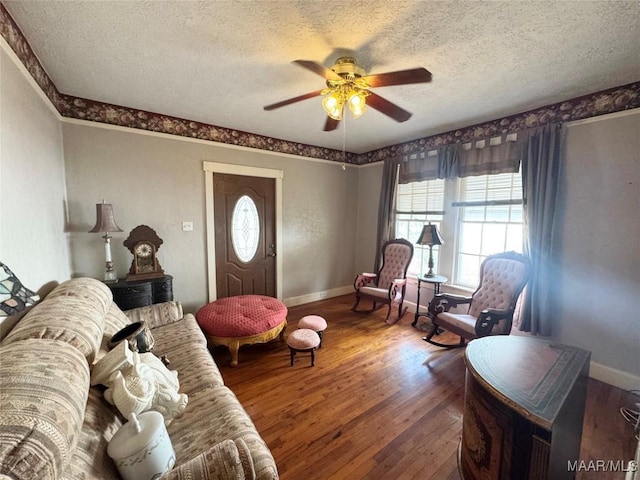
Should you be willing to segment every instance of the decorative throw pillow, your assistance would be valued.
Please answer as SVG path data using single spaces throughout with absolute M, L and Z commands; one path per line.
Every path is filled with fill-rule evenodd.
M 40 298 L 36 293 L 23 286 L 21 282 L 5 264 L 0 261 L 0 316 L 14 315 L 23 311 L 26 307 L 34 305 Z

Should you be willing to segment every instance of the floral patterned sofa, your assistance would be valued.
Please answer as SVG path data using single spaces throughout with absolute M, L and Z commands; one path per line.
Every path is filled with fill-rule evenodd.
M 78 480 L 119 479 L 116 467 L 107 454 L 107 443 L 124 422 L 117 410 L 104 399 L 102 386 L 89 387 L 91 367 L 108 351 L 107 340 L 127 324 L 143 319 L 147 322 L 156 341 L 153 351 L 156 355 L 166 355 L 171 363 L 170 368 L 179 372 L 180 392 L 188 395 L 188 403 L 183 415 L 173 420 L 167 427 L 177 457 L 176 466 L 161 479 L 278 479 L 274 458 L 247 414 L 231 390 L 224 385 L 220 372 L 208 351 L 205 337 L 191 314 L 183 315 L 179 302 L 169 302 L 123 312 L 113 303 L 110 290 L 101 282 L 86 278 L 76 278 L 60 284 L 41 302 L 25 315 L 0 344 L 0 479 L 53 479 Z

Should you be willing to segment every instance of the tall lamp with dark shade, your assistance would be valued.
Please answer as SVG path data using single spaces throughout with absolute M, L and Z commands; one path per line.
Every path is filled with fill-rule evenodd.
M 105 204 L 104 199 L 102 204 L 96 204 L 96 225 L 88 232 L 90 233 L 101 232 L 106 234 L 101 237 L 105 239 L 105 266 L 104 283 L 116 283 L 118 280 L 117 274 L 113 264 L 111 253 L 111 237 L 110 232 L 122 232 L 123 230 L 118 227 L 115 221 L 112 205 L 110 204 Z
M 433 270 L 433 262 L 432 249 L 434 245 L 441 245 L 444 243 L 441 237 L 436 225 L 428 224 L 423 226 L 423 229 L 417 242 L 415 242 L 419 245 L 425 245 L 429 246 L 429 256 L 428 265 L 429 269 L 425 276 L 430 277 L 436 276 Z

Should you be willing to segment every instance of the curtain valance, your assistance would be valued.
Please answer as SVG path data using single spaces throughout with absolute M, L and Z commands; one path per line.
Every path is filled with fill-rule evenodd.
M 400 163 L 398 182 L 402 184 L 427 180 L 505 173 L 513 173 L 518 171 L 522 154 L 522 142 L 518 140 L 518 135 L 514 133 L 499 136 L 486 140 L 481 140 L 463 144 L 455 144 L 439 147 L 434 150 L 423 151 L 404 158 Z
M 438 178 L 438 160 L 436 151 L 429 156 L 429 152 L 419 152 L 421 153 L 411 155 L 399 163 L 398 184 L 404 184 Z

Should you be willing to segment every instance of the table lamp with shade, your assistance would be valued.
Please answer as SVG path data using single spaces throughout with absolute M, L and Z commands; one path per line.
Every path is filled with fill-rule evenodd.
M 118 280 L 117 273 L 113 264 L 111 253 L 111 237 L 110 232 L 122 232 L 123 230 L 118 227 L 115 221 L 112 205 L 110 204 L 105 204 L 104 199 L 102 204 L 96 204 L 96 225 L 88 233 L 102 232 L 106 234 L 101 237 L 105 239 L 105 266 L 104 283 L 116 283 Z
M 441 245 L 444 243 L 441 237 L 436 225 L 434 225 L 429 222 L 427 225 L 424 225 L 422 231 L 418 240 L 415 244 L 421 245 L 425 245 L 429 246 L 429 256 L 428 265 L 429 269 L 425 276 L 430 277 L 436 276 L 433 270 L 433 262 L 432 249 L 434 245 Z

